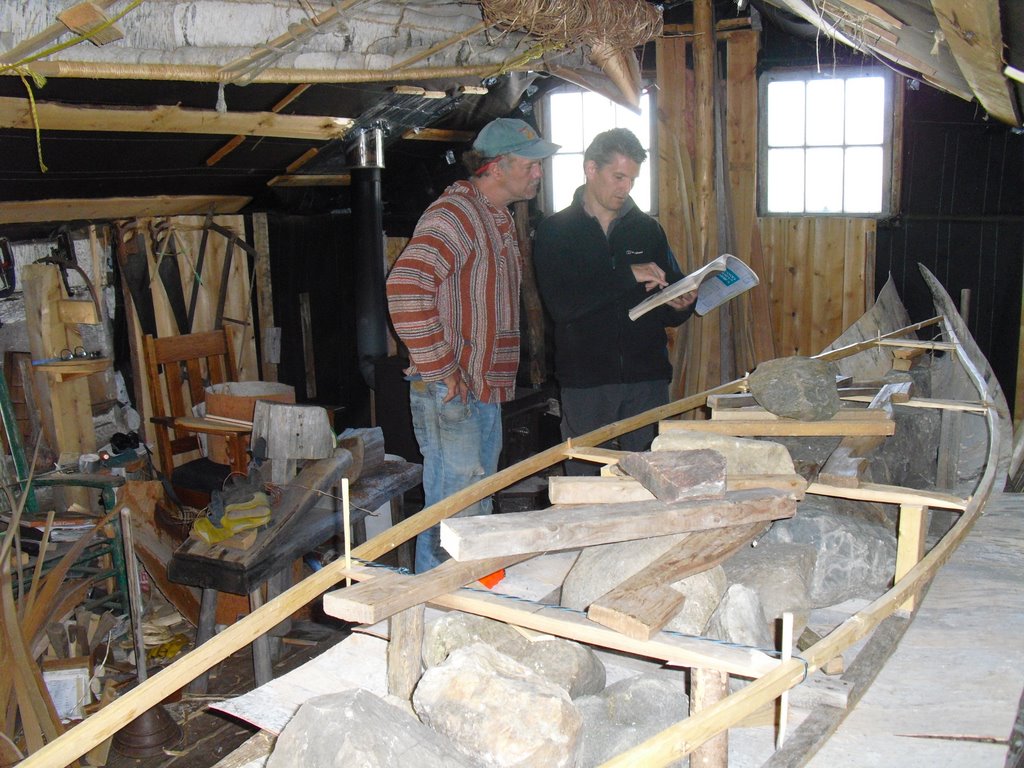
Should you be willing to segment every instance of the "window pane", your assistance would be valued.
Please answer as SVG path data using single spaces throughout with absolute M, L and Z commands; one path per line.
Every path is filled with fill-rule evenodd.
M 582 142 L 583 108 L 582 96 L 580 92 L 561 92 L 552 94 L 549 101 L 551 130 L 549 139 L 562 147 L 562 151 L 569 152 L 582 152 L 584 148 Z
M 622 106 L 616 105 L 616 127 L 626 128 L 634 134 L 645 148 L 650 148 L 650 120 L 648 110 L 649 99 L 648 94 L 641 94 L 639 105 L 642 114 L 637 114 Z
M 651 174 L 651 166 L 652 162 L 650 158 L 641 165 L 640 172 L 635 182 L 631 192 L 631 196 L 640 210 L 647 212 L 651 211 L 651 189 L 652 185 Z
M 803 211 L 804 195 L 804 151 L 799 149 L 771 149 L 768 153 L 767 203 L 769 211 L 779 213 Z
M 812 146 L 834 145 L 843 145 L 844 80 L 839 79 L 819 80 L 807 82 L 807 145 Z
M 838 148 L 807 149 L 806 166 L 806 212 L 827 213 L 841 212 L 843 203 L 843 148 Z
M 881 144 L 883 140 L 884 125 L 885 83 L 882 77 L 861 77 L 847 80 L 846 99 L 847 103 L 846 118 L 846 144 Z
M 769 147 L 785 146 L 801 146 L 804 142 L 804 81 L 777 81 L 768 84 L 768 97 L 767 132 Z
M 596 135 L 615 126 L 615 112 L 613 102 L 603 96 L 588 91 L 582 95 L 584 112 L 585 116 L 582 127 L 582 150 L 588 146 Z
M 883 183 L 883 176 L 882 172 L 883 154 L 881 147 L 853 147 L 846 150 L 845 197 L 845 211 L 856 213 L 877 213 L 882 211 Z
M 576 188 L 584 183 L 583 164 L 582 154 L 564 154 L 560 152 L 551 158 L 551 172 L 552 190 L 551 211 L 558 211 L 570 206 Z

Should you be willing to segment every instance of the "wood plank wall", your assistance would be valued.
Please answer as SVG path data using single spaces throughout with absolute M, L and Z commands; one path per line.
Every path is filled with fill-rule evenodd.
M 674 370 L 673 397 L 695 394 L 754 369 L 758 362 L 774 357 L 816 354 L 855 321 L 874 301 L 874 219 L 823 217 L 757 217 L 757 78 L 758 32 L 751 30 L 732 30 L 718 34 L 719 55 L 724 47 L 723 83 L 716 92 L 722 100 L 725 145 L 719 155 L 724 158 L 728 182 L 728 210 L 720 213 L 726 225 L 702 226 L 697 215 L 695 182 L 695 72 L 687 66 L 688 48 L 694 44 L 692 36 L 664 36 L 657 41 L 659 102 L 658 107 L 659 217 L 683 271 L 693 271 L 718 253 L 705 253 L 707 243 L 719 240 L 753 268 L 761 278 L 760 286 L 701 319 L 695 316 L 670 337 Z M 699 131 L 715 131 L 714 125 L 700 125 Z M 716 228 L 714 238 L 704 230 Z

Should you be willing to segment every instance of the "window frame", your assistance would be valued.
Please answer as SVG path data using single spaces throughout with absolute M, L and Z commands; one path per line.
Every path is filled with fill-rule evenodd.
M 649 175 L 651 187 L 650 192 L 651 207 L 647 213 L 653 217 L 657 218 L 659 202 L 657 123 L 657 88 L 649 87 L 644 89 L 643 93 L 648 98 L 647 118 L 649 125 L 649 144 L 647 148 L 648 155 L 644 165 Z M 552 136 L 550 97 L 555 94 L 570 92 L 583 93 L 589 90 L 569 82 L 565 82 L 545 92 L 538 106 L 543 137 L 548 138 Z M 539 207 L 546 216 L 558 211 L 554 209 L 554 182 L 552 170 L 552 158 L 546 158 L 543 162 L 544 174 L 542 186 L 543 191 L 538 202 Z M 574 188 L 584 185 L 582 154 L 578 169 L 578 181 Z M 604 97 L 620 108 L 628 108 L 608 97 Z M 609 124 L 608 128 L 616 127 Z
M 891 70 L 882 66 L 838 66 L 827 72 L 820 72 L 815 67 L 775 68 L 761 73 L 758 82 L 759 117 L 758 124 L 757 214 L 762 217 L 816 217 L 864 218 L 885 219 L 895 215 L 897 207 L 895 197 L 898 184 L 894 176 L 898 169 L 893 155 L 896 147 L 897 109 L 897 96 L 895 92 L 898 82 Z M 876 212 L 769 211 L 767 206 L 768 188 L 768 86 L 774 82 L 799 80 L 806 83 L 814 80 L 833 79 L 839 77 L 846 80 L 864 77 L 882 77 L 885 85 L 885 101 L 883 105 L 882 178 L 881 210 Z M 840 147 L 874 146 L 843 143 Z M 800 147 L 805 152 L 809 148 L 806 143 Z M 806 210 L 806 194 L 803 206 Z

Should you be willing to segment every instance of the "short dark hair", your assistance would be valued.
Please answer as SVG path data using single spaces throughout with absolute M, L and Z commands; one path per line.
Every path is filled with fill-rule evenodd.
M 612 162 L 616 154 L 620 154 L 639 164 L 643 163 L 647 157 L 647 153 L 636 136 L 626 128 L 614 128 L 598 134 L 592 141 L 584 153 L 584 161 L 594 161 L 598 167 L 602 167 Z

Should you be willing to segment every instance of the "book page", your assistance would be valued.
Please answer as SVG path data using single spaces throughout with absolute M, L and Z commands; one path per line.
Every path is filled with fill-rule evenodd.
M 743 262 L 735 256 L 725 254 L 715 261 L 722 260 L 725 265 L 724 269 L 709 277 L 702 282 L 698 290 L 698 297 L 694 311 L 701 316 L 731 299 L 757 285 L 759 280 L 756 274 Z
M 697 289 L 710 274 L 726 269 L 726 263 L 725 254 L 710 262 L 698 270 L 654 293 L 632 308 L 628 313 L 631 320 L 635 320 L 653 309 L 686 293 Z

